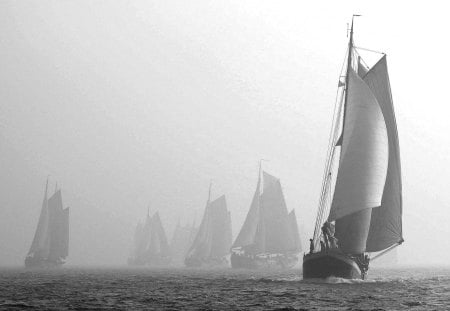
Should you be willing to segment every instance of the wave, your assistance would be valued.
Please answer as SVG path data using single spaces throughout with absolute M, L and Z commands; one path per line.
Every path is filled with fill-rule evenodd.
M 332 276 L 325 279 L 302 279 L 301 282 L 306 283 L 310 283 L 315 284 L 319 283 L 328 284 L 366 284 L 377 283 L 378 281 L 374 279 L 368 279 L 364 280 L 360 279 L 348 279 L 337 277 Z

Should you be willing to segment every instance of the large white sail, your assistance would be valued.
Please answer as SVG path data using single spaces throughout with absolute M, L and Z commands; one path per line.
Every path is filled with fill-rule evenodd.
M 401 171 L 399 146 L 397 128 L 392 99 L 387 66 L 386 56 L 383 56 L 370 70 L 363 79 L 370 88 L 377 99 L 383 113 L 386 124 L 389 146 L 389 157 L 387 175 L 382 198 L 381 206 L 373 209 L 372 208 L 370 228 L 365 251 L 374 252 L 383 250 L 394 244 L 402 241 L 402 194 Z
M 292 244 L 289 249 L 296 252 L 300 252 L 302 248 L 301 243 L 298 226 L 298 225 L 294 208 L 288 215 L 289 223 L 290 234 L 292 242 Z
M 344 132 L 340 162 L 333 200 L 328 220 L 333 221 L 364 209 L 378 207 L 381 203 L 388 165 L 388 142 L 386 126 L 382 112 L 377 100 L 365 82 L 350 68 L 348 83 L 348 96 L 344 124 Z
M 208 201 L 206 205 L 201 223 L 199 229 L 191 246 L 188 252 L 187 257 L 201 258 L 208 257 L 210 252 L 210 245 L 209 241 L 211 240 L 211 234 L 209 229 L 210 217 L 209 208 L 210 202 Z
M 209 209 L 210 215 L 210 228 L 212 236 L 211 241 L 211 248 L 209 256 L 215 258 L 219 258 L 224 256 L 228 254 L 230 250 L 231 244 L 231 229 L 230 216 L 227 207 L 225 196 L 224 195 L 211 202 Z
M 266 253 L 283 253 L 287 251 L 292 243 L 292 239 L 289 233 L 288 213 L 281 186 L 279 179 L 265 172 L 263 174 L 264 190 L 261 196 L 261 211 L 260 222 L 263 222 L 262 226 L 264 235 L 264 249 L 259 250 Z
M 165 256 L 170 253 L 166 235 L 158 212 L 153 215 L 152 220 L 151 233 L 150 244 L 148 252 L 153 255 L 161 255 Z
M 228 254 L 232 243 L 231 230 L 231 224 L 229 212 L 227 208 L 225 196 L 222 196 L 212 202 L 208 202 L 198 233 L 188 253 L 187 257 L 200 259 L 201 258 L 205 259 L 212 258 L 220 258 Z
M 250 207 L 249 211 L 242 227 L 233 245 L 233 248 L 240 247 L 245 248 L 254 244 L 259 221 L 260 189 L 260 185 L 261 181 L 259 176 L 257 185 Z
M 48 223 L 48 200 L 47 195 L 48 181 L 47 181 L 44 198 L 42 204 L 41 210 L 35 234 L 33 240 L 32 244 L 28 253 L 29 256 L 38 257 L 43 259 L 47 258 L 49 250 L 49 246 Z

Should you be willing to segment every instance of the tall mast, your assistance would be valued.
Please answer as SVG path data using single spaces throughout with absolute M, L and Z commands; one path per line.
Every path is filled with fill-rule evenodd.
M 212 180 L 210 180 L 210 182 L 208 194 L 208 198 L 207 202 L 209 205 L 211 198 L 211 192 L 212 184 Z
M 49 177 L 50 175 L 47 176 L 45 191 L 45 200 L 47 200 L 47 196 L 48 188 Z
M 353 21 L 355 16 L 361 16 L 359 15 L 353 14 L 352 19 L 350 31 L 350 36 L 348 46 L 348 55 L 346 72 L 345 85 L 344 109 L 343 114 L 343 127 L 345 123 L 346 111 L 346 110 L 348 95 L 348 90 L 349 74 L 352 67 L 352 60 L 353 40 Z M 345 129 L 342 129 L 342 138 L 343 136 L 343 130 Z

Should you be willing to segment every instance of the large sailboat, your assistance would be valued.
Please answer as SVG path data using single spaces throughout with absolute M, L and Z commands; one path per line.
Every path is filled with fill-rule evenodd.
M 60 189 L 55 189 L 55 193 L 49 198 L 47 198 L 48 180 L 47 180 L 43 202 L 38 223 L 32 244 L 28 253 L 25 259 L 25 266 L 29 268 L 37 267 L 42 268 L 49 268 L 59 266 L 65 263 L 65 260 L 68 255 L 69 237 L 69 208 L 63 208 L 62 198 Z
M 128 260 L 128 264 L 137 266 L 141 265 L 156 266 L 165 266 L 171 263 L 171 259 L 170 250 L 164 229 L 158 211 L 151 218 L 148 212 L 144 224 L 138 224 L 135 231 L 134 240 L 134 249 L 131 256 Z
M 186 255 L 189 249 L 193 242 L 198 230 L 195 226 L 195 224 L 189 225 L 182 225 L 178 223 L 175 229 L 172 239 L 170 243 L 170 247 L 172 256 L 172 263 L 176 265 L 183 265 Z
M 210 200 L 211 190 L 211 184 L 209 194 L 202 221 L 194 240 L 185 258 L 185 265 L 189 267 L 225 267 L 229 266 L 228 256 L 232 242 L 232 234 L 230 213 L 227 208 L 225 194 L 212 201 Z
M 247 268 L 252 269 L 263 268 L 292 268 L 298 261 L 298 256 L 301 250 L 301 246 L 297 222 L 294 209 L 289 214 L 288 212 L 279 179 L 263 171 L 261 177 L 261 163 L 258 173 L 258 180 L 256 190 L 248 213 L 244 223 L 232 247 L 231 264 L 233 268 Z
M 310 252 L 303 257 L 303 278 L 326 278 L 332 276 L 346 278 L 365 278 L 369 267 L 369 262 L 385 254 L 403 242 L 402 229 L 402 189 L 398 135 L 387 68 L 386 54 L 356 47 L 353 41 L 353 18 L 352 21 L 346 59 L 346 65 L 342 70 L 338 86 L 338 93 L 322 187 L 314 233 L 310 246 Z M 361 56 L 364 51 L 379 54 L 374 65 L 369 67 Z

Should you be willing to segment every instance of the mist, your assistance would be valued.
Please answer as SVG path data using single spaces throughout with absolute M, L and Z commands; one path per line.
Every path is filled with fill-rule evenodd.
M 387 1 L 320 2 L 285 1 L 275 6 L 273 1 L 202 1 L 188 3 L 181 1 L 1 1 L 0 11 L 0 266 L 21 265 L 31 243 L 38 219 L 47 176 L 50 181 L 50 193 L 57 182 L 62 191 L 64 205 L 71 208 L 69 265 L 124 265 L 129 254 L 135 226 L 147 213 L 159 211 L 169 239 L 178 221 L 185 223 L 200 222 L 211 181 L 213 199 L 225 193 L 232 220 L 233 238 L 237 235 L 247 213 L 256 185 L 259 159 L 266 159 L 262 168 L 280 178 L 289 211 L 295 208 L 305 252 L 313 229 L 318 203 L 338 77 L 346 48 L 346 24 L 353 13 L 363 14 L 355 23 L 355 45 L 387 52 L 400 143 L 403 185 L 403 223 L 405 243 L 398 248 L 399 263 L 407 265 L 448 264 L 450 249 L 448 241 L 450 214 L 446 176 L 450 174 L 450 146 L 447 95 L 450 45 L 443 39 L 450 26 L 443 3 L 425 7 L 410 2 L 407 7 Z

